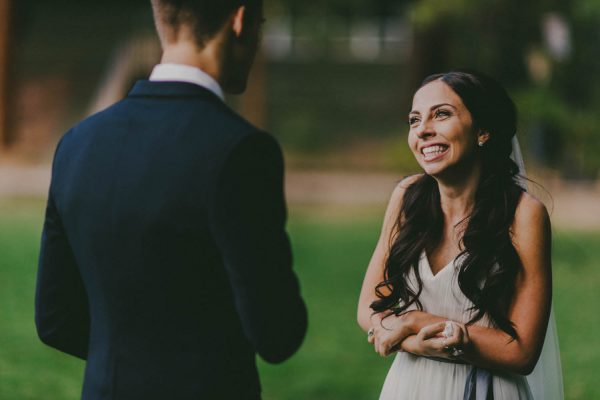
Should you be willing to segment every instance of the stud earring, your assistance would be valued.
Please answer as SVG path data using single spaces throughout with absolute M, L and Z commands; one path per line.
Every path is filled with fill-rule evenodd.
M 483 147 L 483 146 L 485 142 L 481 141 L 478 142 L 479 147 Z

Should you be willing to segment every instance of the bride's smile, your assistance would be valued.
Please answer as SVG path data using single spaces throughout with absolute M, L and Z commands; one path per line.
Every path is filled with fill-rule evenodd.
M 439 143 L 441 144 L 429 144 L 422 147 L 420 153 L 422 154 L 424 162 L 430 162 L 437 161 L 448 153 L 449 147 L 448 145 Z
M 441 81 L 434 81 L 419 89 L 414 97 L 412 110 L 409 115 L 408 121 L 410 128 L 408 138 L 409 145 L 416 159 L 425 172 L 430 175 L 439 177 L 443 173 L 447 173 L 452 170 L 454 166 L 467 163 L 470 169 L 477 164 L 477 150 L 478 142 L 487 140 L 487 136 L 474 131 L 471 115 L 459 96 L 445 83 Z

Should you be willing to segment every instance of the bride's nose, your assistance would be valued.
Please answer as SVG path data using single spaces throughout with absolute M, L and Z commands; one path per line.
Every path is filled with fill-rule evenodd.
M 421 124 L 417 131 L 417 137 L 420 139 L 426 139 L 432 137 L 436 135 L 435 131 L 431 125 L 431 123 L 427 121 L 426 121 Z

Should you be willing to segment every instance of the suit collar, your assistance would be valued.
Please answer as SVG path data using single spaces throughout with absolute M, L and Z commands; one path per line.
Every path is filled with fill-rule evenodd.
M 184 82 L 168 82 L 160 81 L 138 80 L 130 91 L 127 97 L 201 97 L 214 100 L 222 103 L 222 100 L 218 96 L 209 90 L 196 84 Z
M 166 64 L 159 64 L 155 66 L 149 78 L 150 81 L 188 82 L 193 83 L 208 89 L 224 101 L 224 94 L 218 82 L 210 75 L 198 67 L 182 64 L 164 63 Z

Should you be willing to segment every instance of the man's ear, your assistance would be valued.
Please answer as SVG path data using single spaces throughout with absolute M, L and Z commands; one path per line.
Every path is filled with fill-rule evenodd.
M 232 28 L 234 33 L 238 38 L 242 35 L 244 27 L 244 21 L 246 10 L 246 6 L 239 6 L 235 11 L 232 18 Z

